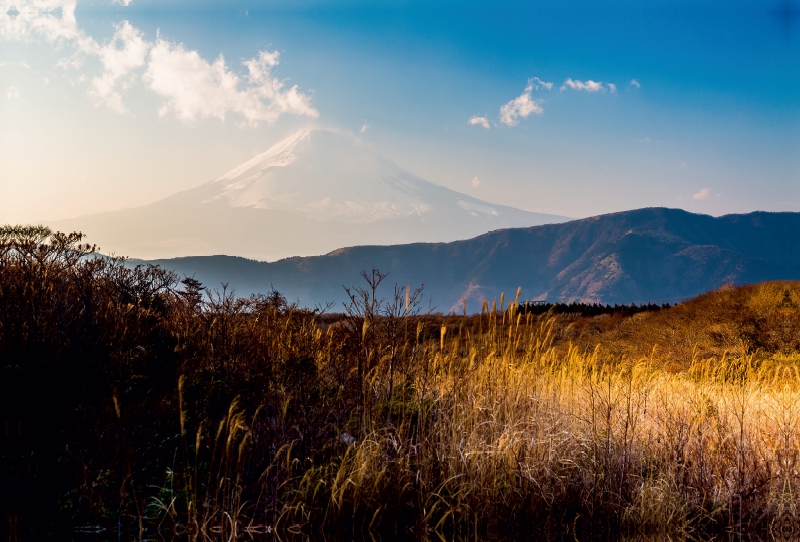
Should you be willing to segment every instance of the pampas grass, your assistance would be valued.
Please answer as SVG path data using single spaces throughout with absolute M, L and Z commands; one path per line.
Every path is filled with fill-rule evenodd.
M 20 399 L 36 396 L 51 412 L 68 405 L 96 405 L 71 411 L 49 424 L 59 432 L 49 441 L 28 437 L 40 416 L 4 405 L 5 426 L 25 429 L 3 437 L 3 466 L 16 468 L 24 480 L 42 480 L 43 473 L 62 525 L 101 525 L 140 535 L 154 531 L 208 539 L 240 539 L 256 534 L 363 537 L 382 535 L 447 539 L 498 539 L 507 537 L 652 535 L 682 537 L 753 533 L 796 536 L 800 402 L 800 358 L 797 345 L 799 284 L 775 283 L 719 290 L 667 310 L 625 316 L 526 313 L 519 289 L 509 303 L 483 300 L 479 316 L 426 314 L 420 310 L 421 291 L 396 285 L 393 300 L 378 299 L 378 288 L 354 289 L 347 315 L 326 314 L 293 306 L 276 292 L 241 300 L 224 287 L 219 294 L 155 268 L 129 268 L 120 260 L 95 260 L 79 235 L 60 236 L 39 228 L 3 232 L 0 256 L 0 349 L 3 363 L 56 371 L 63 379 L 46 384 L 58 394 L 41 395 L 43 380 L 17 378 L 5 391 Z M 34 522 L 34 509 L 3 508 L 15 532 Z M 91 387 L 68 387 L 86 380 Z

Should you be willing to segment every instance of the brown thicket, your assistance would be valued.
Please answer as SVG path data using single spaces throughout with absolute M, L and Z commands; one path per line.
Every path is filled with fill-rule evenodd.
M 798 348 L 800 285 L 776 283 L 720 290 L 668 309 L 627 316 L 532 315 L 519 311 L 519 300 L 485 303 L 480 316 L 445 316 L 423 312 L 422 291 L 396 284 L 386 300 L 379 294 L 390 280 L 376 270 L 364 274 L 364 286 L 349 289 L 350 302 L 338 316 L 292 306 L 277 292 L 241 299 L 225 289 L 210 292 L 197 282 L 154 267 L 131 267 L 123 260 L 97 256 L 78 234 L 64 235 L 39 227 L 0 228 L 0 397 L 4 430 L 0 444 L 2 503 L 8 534 L 26 533 L 43 525 L 116 529 L 136 535 L 157 530 L 200 538 L 239 538 L 265 532 L 359 536 L 384 533 L 451 538 L 535 537 L 550 534 L 607 536 L 626 532 L 683 535 L 755 531 L 796 534 L 797 468 L 800 379 Z

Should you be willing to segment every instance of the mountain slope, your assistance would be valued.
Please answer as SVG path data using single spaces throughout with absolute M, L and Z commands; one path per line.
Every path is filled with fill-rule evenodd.
M 305 305 L 344 300 L 342 285 L 358 284 L 360 271 L 374 266 L 391 274 L 386 282 L 417 285 L 423 282 L 439 310 L 449 311 L 467 297 L 469 308 L 478 309 L 480 300 L 514 292 L 519 285 L 526 299 L 620 303 L 682 300 L 730 282 L 739 284 L 782 279 L 800 279 L 800 213 L 755 213 L 715 218 L 674 209 L 648 208 L 557 224 L 494 231 L 472 239 L 447 243 L 420 243 L 390 246 L 365 246 L 344 248 L 319 257 L 294 257 L 270 263 L 227 257 L 191 257 L 152 262 L 195 277 L 212 287 L 226 281 L 241 294 L 270 290 L 270 285 Z
M 201 254 L 231 254 L 269 260 L 293 255 L 322 254 L 344 245 L 385 244 L 464 239 L 496 229 L 567 221 L 560 216 L 540 214 L 488 203 L 423 180 L 373 153 L 356 139 L 326 130 L 300 131 L 217 179 L 146 206 L 51 223 L 55 229 L 87 232 L 104 251 L 149 258 Z

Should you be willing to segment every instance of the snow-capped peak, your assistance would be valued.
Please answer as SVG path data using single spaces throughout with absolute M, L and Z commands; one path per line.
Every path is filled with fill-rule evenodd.
M 311 131 L 307 130 L 302 130 L 274 145 L 266 151 L 217 178 L 214 182 L 220 182 L 235 179 L 252 170 L 260 171 L 275 166 L 285 166 L 290 164 L 297 158 L 292 152 L 298 142 L 310 136 Z
M 140 208 L 77 219 L 67 228 L 106 232 L 92 240 L 116 252 L 142 257 L 180 256 L 206 254 L 231 254 L 267 260 L 295 255 L 324 254 L 338 247 L 365 244 L 392 244 L 425 241 L 449 241 L 471 237 L 497 228 L 526 226 L 563 221 L 562 217 L 537 214 L 486 202 L 427 181 L 382 158 L 353 136 L 326 130 L 305 130 L 296 133 L 213 181 Z
M 354 137 L 330 130 L 317 129 L 299 131 L 208 184 L 204 200 L 222 202 L 231 207 L 288 212 L 316 221 L 333 221 L 355 224 L 375 223 L 379 221 L 403 219 L 419 220 L 430 224 L 432 219 L 448 223 L 448 228 L 459 229 L 462 221 L 476 222 L 475 230 L 486 227 L 483 222 L 514 225 L 530 221 L 528 213 L 485 202 L 424 180 L 382 158 Z

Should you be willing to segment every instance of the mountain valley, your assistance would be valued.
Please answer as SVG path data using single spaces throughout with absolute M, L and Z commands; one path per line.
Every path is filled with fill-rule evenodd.
M 468 311 L 479 311 L 482 300 L 511 295 L 521 286 L 523 299 L 568 302 L 575 301 L 611 303 L 677 302 L 729 283 L 741 284 L 772 280 L 800 280 L 800 213 L 755 213 L 714 217 L 665 208 L 645 208 L 556 224 L 498 230 L 464 241 L 342 248 L 321 256 L 288 258 L 269 263 L 228 256 L 192 257 L 149 261 L 184 275 L 193 276 L 212 289 L 225 283 L 242 295 L 275 289 L 306 307 L 334 300 L 338 311 L 345 298 L 343 286 L 359 285 L 359 272 L 374 267 L 389 274 L 384 284 L 417 286 L 423 283 L 437 311 L 461 311 L 461 302 L 466 298 Z

